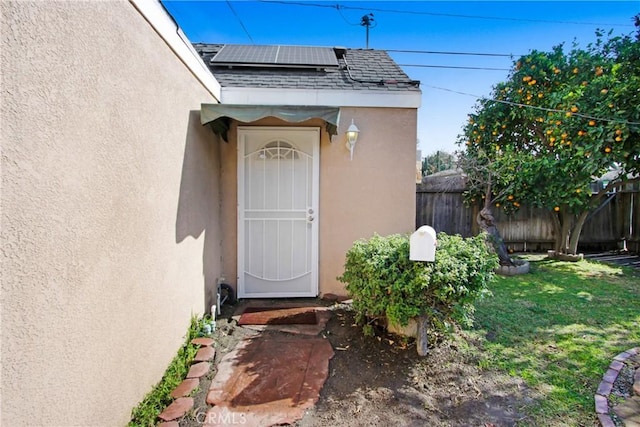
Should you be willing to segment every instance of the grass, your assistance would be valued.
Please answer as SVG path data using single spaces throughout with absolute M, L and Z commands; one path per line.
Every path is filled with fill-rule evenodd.
M 487 369 L 497 369 L 523 379 L 534 392 L 535 403 L 524 409 L 526 416 L 521 425 L 542 426 L 561 426 L 596 425 L 593 396 L 602 377 L 613 357 L 624 350 L 640 345 L 640 274 L 632 270 L 586 261 L 575 263 L 540 260 L 531 262 L 531 274 L 511 277 L 498 277 L 490 286 L 493 296 L 476 303 L 475 328 L 467 333 L 481 341 L 479 359 L 480 366 Z
M 195 316 L 191 318 L 191 323 L 186 335 L 185 341 L 168 367 L 159 383 L 152 389 L 132 412 L 132 418 L 127 427 L 152 427 L 157 424 L 158 416 L 173 400 L 169 395 L 183 380 L 186 376 L 189 368 L 197 352 L 198 347 L 190 343 L 192 339 L 198 337 L 201 330 L 202 322 Z

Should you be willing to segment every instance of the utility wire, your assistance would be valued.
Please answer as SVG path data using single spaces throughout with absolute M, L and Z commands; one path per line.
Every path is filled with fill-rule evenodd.
M 475 19 L 509 21 L 521 22 L 544 23 L 599 26 L 634 27 L 632 24 L 622 24 L 600 23 L 572 21 L 545 20 L 522 18 L 496 17 L 491 16 L 471 15 L 454 14 L 430 12 L 374 8 L 368 7 L 346 6 L 338 4 L 325 4 L 294 2 L 279 0 L 258 0 L 259 2 L 291 5 L 313 7 L 359 10 L 394 13 L 399 13 L 417 15 L 423 15 L 456 18 Z
M 598 117 L 580 113 L 574 113 L 569 111 L 536 106 L 491 98 L 486 97 L 436 86 L 422 84 L 421 86 L 466 96 L 474 97 L 479 100 L 491 101 L 514 106 L 534 109 L 549 112 L 565 113 L 570 113 L 574 116 L 581 117 L 587 119 L 606 122 L 630 125 L 640 125 L 640 122 L 632 122 L 624 120 Z
M 405 53 L 428 54 L 451 55 L 481 56 L 496 57 L 507 57 L 512 58 L 517 56 L 513 54 L 487 53 L 460 52 L 444 51 L 437 51 L 415 50 L 387 49 L 380 49 L 388 52 L 399 53 Z M 517 55 L 518 56 L 525 56 L 523 55 Z
M 256 44 L 251 35 L 248 31 L 244 24 L 242 20 L 237 13 L 229 0 L 225 1 L 234 15 L 235 15 L 239 22 L 242 28 L 248 37 L 251 41 L 251 43 L 255 45 Z
M 415 64 L 398 64 L 399 66 L 404 67 L 412 67 L 431 68 L 454 69 L 478 70 L 491 71 L 510 71 L 510 69 L 506 68 L 479 67 L 467 66 L 457 66 L 437 65 Z
M 336 5 L 336 9 L 338 13 L 347 24 L 353 26 L 359 26 L 362 24 L 358 23 L 353 23 L 348 20 L 342 13 L 340 9 L 341 9 L 341 7 L 340 5 Z

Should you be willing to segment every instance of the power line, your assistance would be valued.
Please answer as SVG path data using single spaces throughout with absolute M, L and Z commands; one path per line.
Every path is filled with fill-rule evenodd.
M 234 15 L 235 15 L 239 22 L 242 28 L 250 40 L 251 40 L 252 44 L 256 44 L 255 43 L 252 37 L 245 26 L 242 20 L 237 13 L 229 0 L 225 1 Z
M 510 71 L 510 69 L 506 68 L 479 67 L 467 66 L 457 66 L 437 65 L 415 64 L 398 64 L 399 66 L 404 67 L 409 67 L 432 68 L 455 69 L 475 70 L 494 71 Z
M 600 26 L 635 27 L 631 24 L 621 24 L 601 23 L 572 21 L 546 20 L 523 18 L 516 18 L 472 15 L 454 14 L 430 12 L 374 8 L 368 7 L 346 6 L 338 4 L 325 4 L 293 2 L 281 0 L 258 0 L 259 2 L 291 5 L 313 7 L 359 10 L 364 10 L 380 12 L 397 13 L 417 15 L 423 15 L 456 18 L 491 20 L 521 22 L 562 24 Z
M 460 52 L 444 51 L 437 51 L 415 50 L 387 49 L 380 49 L 388 52 L 401 53 L 431 54 L 448 55 L 458 55 L 477 56 L 500 57 L 507 57 L 512 58 L 517 56 L 513 54 L 487 53 Z M 525 56 L 523 55 L 517 55 L 518 56 Z
M 491 101 L 508 105 L 534 109 L 549 112 L 565 113 L 565 114 L 569 113 L 573 116 L 581 117 L 587 119 L 606 122 L 630 125 L 640 125 L 640 122 L 632 122 L 624 120 L 598 117 L 580 113 L 574 113 L 566 110 L 562 110 L 537 106 L 492 98 L 472 94 L 441 87 L 423 84 L 421 86 L 453 93 L 461 95 L 468 96 L 481 100 Z
M 336 5 L 336 9 L 338 13 L 347 24 L 353 26 L 359 26 L 362 24 L 358 23 L 353 23 L 348 20 L 342 13 L 340 9 L 342 8 L 338 5 Z

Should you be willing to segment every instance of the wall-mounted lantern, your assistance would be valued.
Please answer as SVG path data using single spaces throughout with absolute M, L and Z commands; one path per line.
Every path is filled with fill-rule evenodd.
M 352 123 L 348 128 L 346 134 L 347 141 L 346 144 L 347 149 L 350 151 L 350 160 L 354 159 L 353 158 L 353 151 L 356 144 L 358 138 L 359 130 L 355 124 L 352 118 Z

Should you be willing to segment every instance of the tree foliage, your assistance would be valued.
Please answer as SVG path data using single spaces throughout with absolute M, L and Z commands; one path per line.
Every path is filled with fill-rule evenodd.
M 422 164 L 422 172 L 423 176 L 434 174 L 441 171 L 448 170 L 454 168 L 455 164 L 455 158 L 453 154 L 443 151 L 437 151 L 429 155 L 424 158 Z
M 507 80 L 495 86 L 491 98 L 479 101 L 475 113 L 471 114 L 459 142 L 466 148 L 459 162 L 469 177 L 470 189 L 467 196 L 470 200 L 483 198 L 486 210 L 495 207 L 510 211 L 516 210 L 524 202 L 547 209 L 552 215 L 557 236 L 556 251 L 575 253 L 581 229 L 589 213 L 600 204 L 608 191 L 636 179 L 640 171 L 640 37 L 624 36 L 606 39 L 600 31 L 597 41 L 583 49 L 575 45 L 567 52 L 561 44 L 548 52 L 533 51 L 515 62 Z M 596 178 L 613 169 L 617 176 L 599 193 L 592 195 L 591 184 Z

